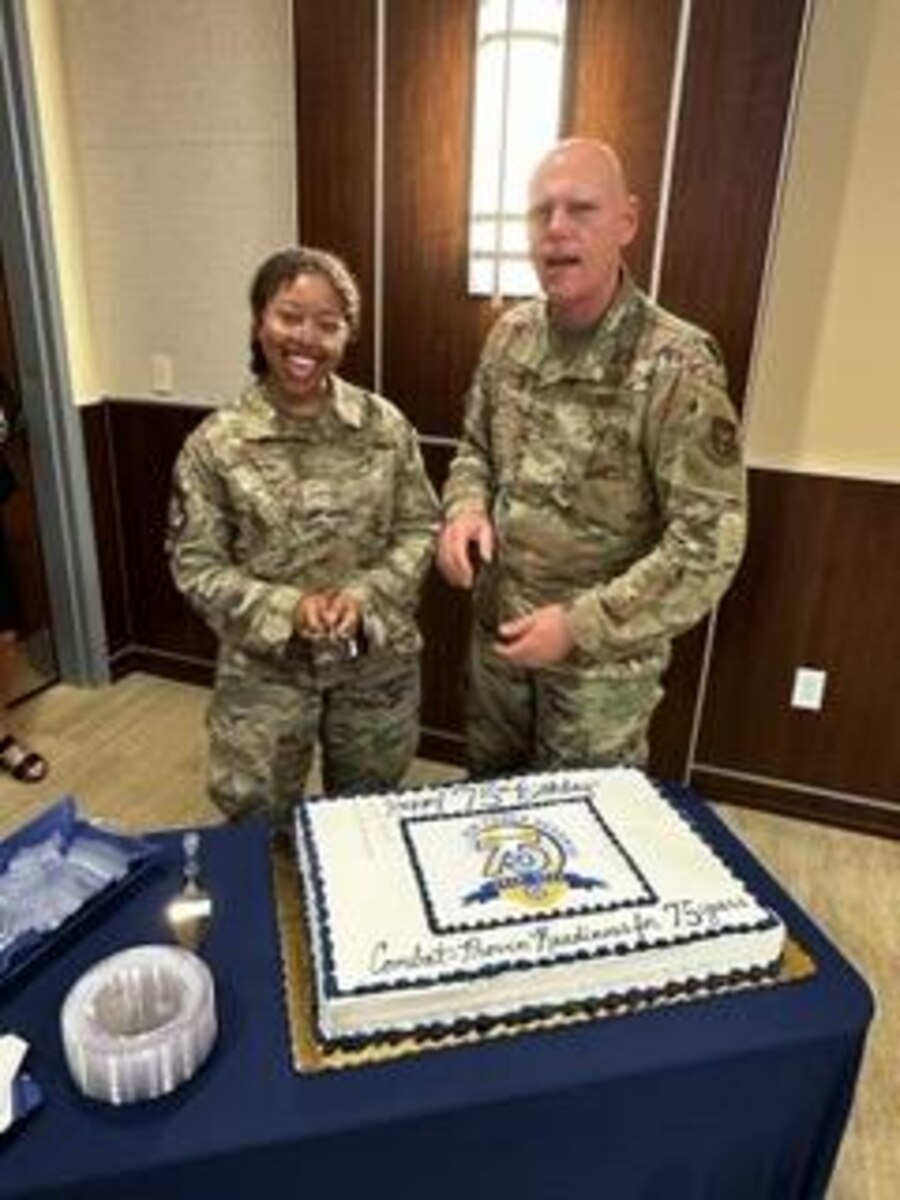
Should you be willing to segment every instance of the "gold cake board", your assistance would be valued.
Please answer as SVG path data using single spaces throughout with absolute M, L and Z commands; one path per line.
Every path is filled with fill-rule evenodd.
M 494 1025 L 491 1029 L 460 1034 L 451 1033 L 429 1042 L 413 1036 L 368 1045 L 358 1049 L 326 1049 L 314 1037 L 312 977 L 305 928 L 302 918 L 300 881 L 293 854 L 281 846 L 272 850 L 273 885 L 282 963 L 282 971 L 293 1065 L 297 1072 L 312 1073 L 385 1062 L 412 1055 L 591 1021 L 612 1019 L 662 1005 L 710 1000 L 709 993 L 695 992 L 609 1010 L 553 1014 L 536 1020 Z M 816 972 L 816 965 L 809 953 L 789 934 L 778 973 L 769 979 L 738 984 L 731 991 L 776 986 L 808 979 Z

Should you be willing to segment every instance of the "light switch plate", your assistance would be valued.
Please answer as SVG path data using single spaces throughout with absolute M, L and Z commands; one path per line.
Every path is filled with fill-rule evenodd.
M 827 676 L 824 670 L 807 667 L 798 667 L 795 672 L 793 688 L 791 698 L 791 707 L 819 711 L 822 707 Z
M 174 382 L 174 365 L 172 357 L 166 354 L 159 353 L 150 355 L 152 392 L 159 395 L 172 395 Z

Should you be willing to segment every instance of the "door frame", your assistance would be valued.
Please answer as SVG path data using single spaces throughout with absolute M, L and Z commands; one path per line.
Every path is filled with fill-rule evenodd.
M 28 426 L 37 510 L 59 673 L 62 680 L 80 684 L 100 684 L 109 680 L 105 625 L 82 430 L 69 373 L 38 120 L 24 0 L 11 0 L 0 5 L 0 160 L 6 165 L 0 176 L 0 235 L 24 412 Z

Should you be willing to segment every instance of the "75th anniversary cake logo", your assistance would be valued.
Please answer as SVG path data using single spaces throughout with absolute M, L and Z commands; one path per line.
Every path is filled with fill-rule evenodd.
M 570 890 L 602 888 L 607 886 L 602 879 L 581 874 L 571 869 L 568 862 L 574 851 L 563 831 L 544 821 L 496 818 L 467 829 L 467 840 L 482 861 L 482 883 L 464 898 L 465 904 L 483 904 L 499 898 L 528 909 L 552 907 L 563 900 Z

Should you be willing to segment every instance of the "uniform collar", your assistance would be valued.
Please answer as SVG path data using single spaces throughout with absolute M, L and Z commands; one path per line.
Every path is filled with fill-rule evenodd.
M 549 307 L 545 301 L 545 313 L 548 330 L 554 338 L 564 342 L 570 340 L 573 345 L 587 345 L 594 341 L 616 336 L 627 317 L 638 291 L 630 272 L 623 266 L 620 270 L 619 284 L 610 303 L 602 315 L 596 322 L 582 330 L 570 331 L 554 324 L 550 318 Z
M 550 323 L 547 301 L 540 302 L 542 318 L 537 326 L 532 328 L 532 337 L 521 340 L 515 339 L 509 344 L 509 354 L 525 371 L 539 375 L 542 384 L 551 384 L 563 379 L 595 381 L 603 376 L 623 354 L 628 354 L 643 324 L 644 306 L 642 295 L 629 272 L 623 267 L 618 288 L 610 305 L 596 324 L 582 331 L 568 332 Z
M 333 417 L 342 423 L 353 428 L 359 428 L 363 421 L 363 405 L 361 391 L 333 374 L 330 380 L 330 392 L 319 414 L 310 418 L 291 418 L 280 411 L 274 404 L 269 388 L 264 381 L 257 381 L 249 385 L 242 395 L 239 402 L 244 422 L 245 435 L 249 438 L 262 440 L 295 435 L 319 427 L 321 422 Z

